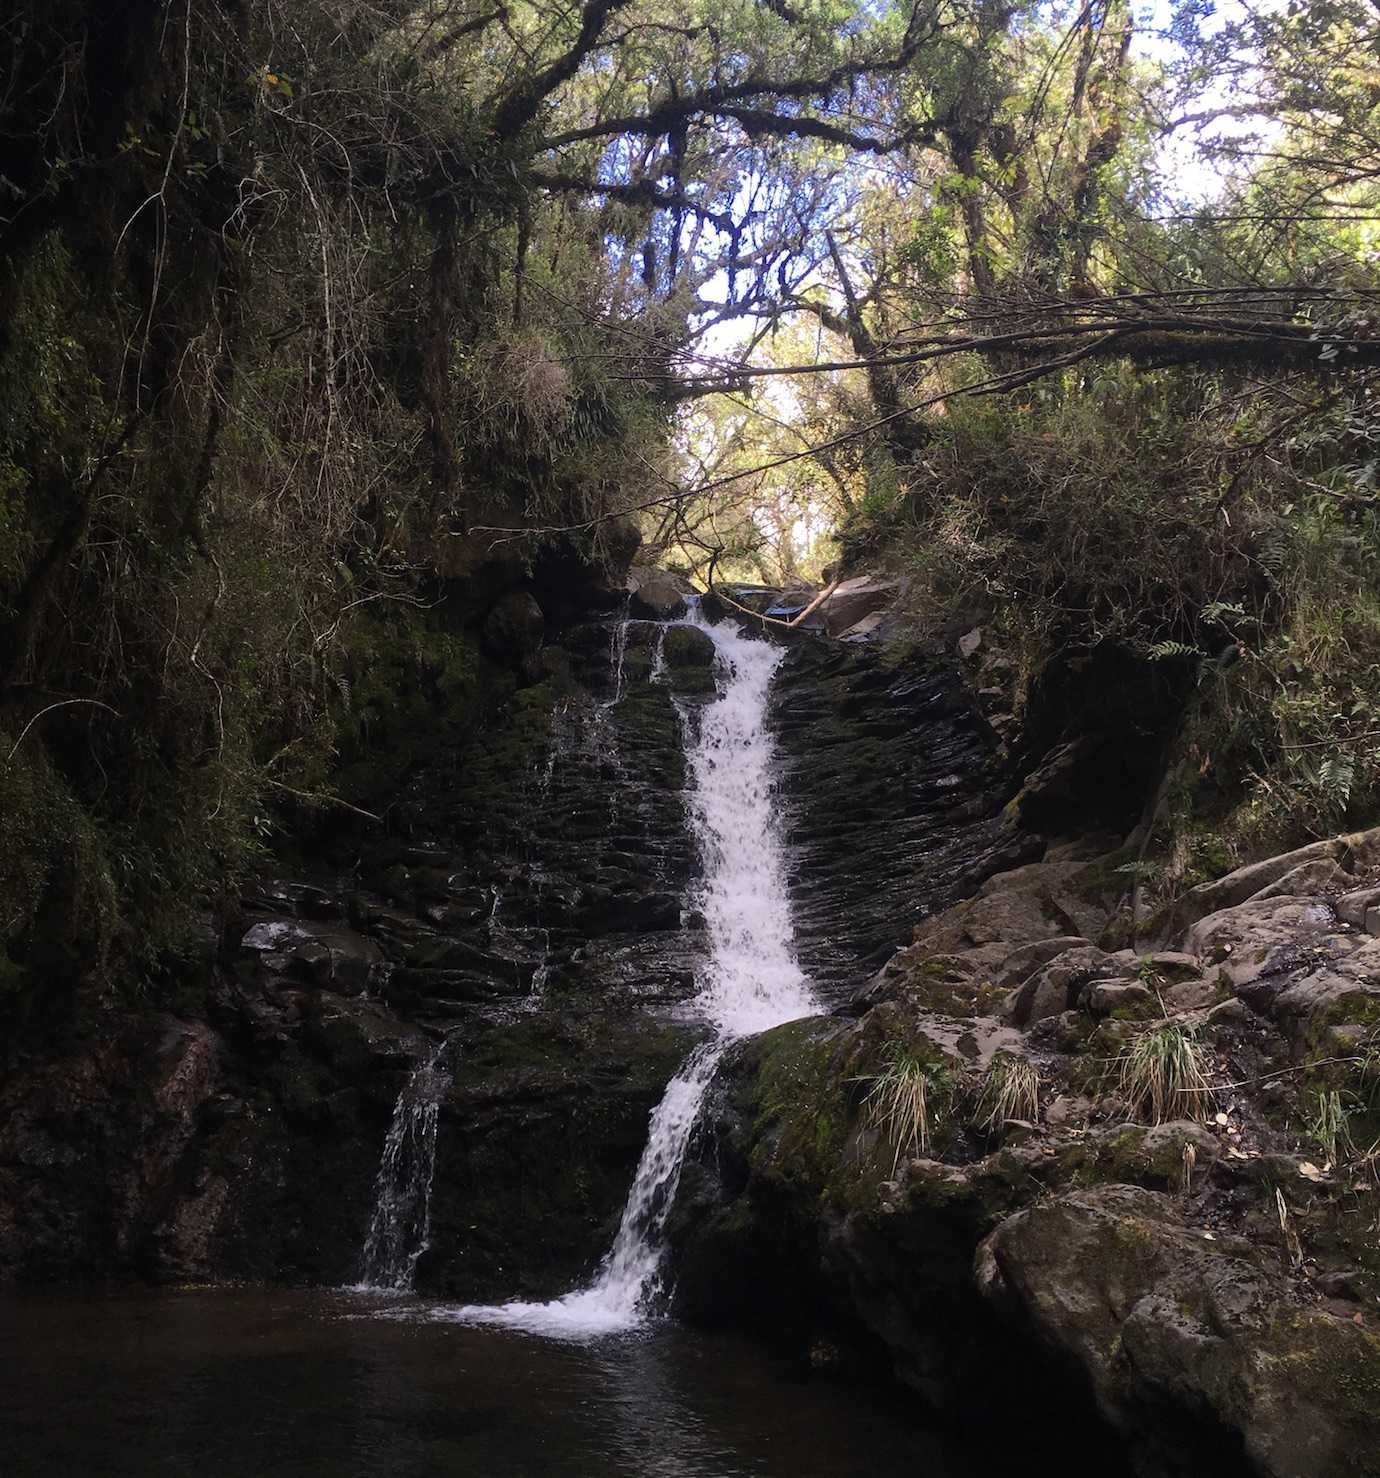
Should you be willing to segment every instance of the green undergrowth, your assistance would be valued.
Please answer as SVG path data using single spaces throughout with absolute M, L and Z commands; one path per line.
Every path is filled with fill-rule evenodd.
M 1185 695 L 1165 735 L 1153 835 L 1135 861 L 1142 914 L 1245 862 L 1315 838 L 1372 823 L 1380 805 L 1380 598 L 1373 574 L 1380 560 L 1380 505 L 1364 450 L 1376 431 L 1375 412 L 1362 393 L 1243 397 L 1231 377 L 1105 367 L 1080 376 L 1050 377 L 1012 400 L 954 401 L 914 460 L 875 485 L 841 533 L 847 560 L 883 565 L 903 575 L 912 627 L 919 634 L 949 628 L 957 616 L 983 629 L 983 645 L 971 663 L 974 686 L 995 684 L 1020 722 L 1053 663 L 1066 670 L 1113 650 L 1121 667 Z M 1134 740 L 1138 717 L 1134 710 L 1116 719 Z M 1299 428 L 1275 440 L 1272 428 L 1287 421 Z

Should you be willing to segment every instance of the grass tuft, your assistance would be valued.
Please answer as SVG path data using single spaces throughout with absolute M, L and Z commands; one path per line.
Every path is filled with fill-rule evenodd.
M 1319 1089 L 1314 1097 L 1313 1106 L 1305 1122 L 1305 1131 L 1308 1137 L 1317 1143 L 1324 1153 L 1329 1164 L 1337 1164 L 1352 1153 L 1354 1147 L 1350 1127 L 1351 1114 L 1338 1089 L 1326 1090 Z
M 974 1126 L 989 1132 L 996 1131 L 1012 1120 L 1034 1122 L 1038 1115 L 1041 1083 L 1038 1071 L 1027 1059 L 1008 1052 L 998 1052 L 993 1057 L 986 1071 L 975 1109 Z
M 865 1099 L 867 1119 L 893 1146 L 892 1173 L 904 1152 L 912 1156 L 923 1156 L 928 1152 L 934 1131 L 950 1096 L 951 1085 L 948 1071 L 912 1047 L 893 1045 L 884 1069 L 870 1080 L 872 1085 Z
M 1115 1062 L 1117 1087 L 1137 1116 L 1148 1114 L 1153 1123 L 1201 1115 L 1212 1090 L 1207 1076 L 1205 1053 L 1189 1029 L 1177 1024 L 1164 1024 L 1143 1032 Z

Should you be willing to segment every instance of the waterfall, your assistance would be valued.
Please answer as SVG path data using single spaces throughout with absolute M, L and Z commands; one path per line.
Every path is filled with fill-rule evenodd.
M 447 1044 L 444 1040 L 413 1072 L 398 1097 L 375 1182 L 375 1205 L 364 1247 L 359 1289 L 403 1291 L 411 1289 L 416 1262 L 428 1246 L 431 1190 L 434 1171 L 439 1105 L 450 1078 L 441 1065 Z
M 715 1034 L 688 1057 L 651 1116 L 648 1135 L 614 1242 L 591 1285 L 551 1302 L 462 1307 L 450 1315 L 461 1322 L 498 1324 L 575 1339 L 633 1328 L 645 1318 L 659 1288 L 665 1222 L 673 1203 L 687 1144 L 716 1067 L 733 1040 L 811 1013 L 818 1006 L 795 959 L 783 856 L 773 808 L 773 744 L 765 723 L 770 686 L 783 652 L 767 642 L 749 639 L 729 623 L 708 627 L 695 611 L 689 621 L 707 631 L 715 642 L 719 698 L 702 709 L 698 735 L 689 748 L 689 819 L 704 862 L 699 904 L 708 928 L 709 955 L 695 1004 Z
M 631 620 L 630 611 L 631 595 L 623 605 L 619 620 L 613 628 L 610 641 L 610 679 L 613 689 L 613 696 L 600 705 L 600 711 L 606 711 L 616 706 L 622 700 L 626 679 L 626 657 Z

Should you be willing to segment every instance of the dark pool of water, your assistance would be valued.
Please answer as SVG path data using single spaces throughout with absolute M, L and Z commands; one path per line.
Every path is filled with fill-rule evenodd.
M 935 1432 L 905 1397 L 809 1379 L 751 1346 L 669 1327 L 581 1346 L 437 1321 L 426 1309 L 351 1294 L 221 1290 L 0 1300 L 0 1472 L 8 1478 L 88 1474 L 191 1478 L 395 1478 L 400 1475 L 459 1475 L 463 1478 L 866 1478 L 1001 1478 L 1018 1470 L 960 1435 Z

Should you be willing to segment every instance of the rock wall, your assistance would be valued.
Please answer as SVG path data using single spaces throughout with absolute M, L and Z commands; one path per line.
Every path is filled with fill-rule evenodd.
M 205 958 L 183 981 L 184 1010 L 106 1014 L 91 1039 L 71 1041 L 54 1059 L 17 1063 L 0 1084 L 0 1278 L 27 1280 L 131 1275 L 340 1283 L 355 1278 L 383 1139 L 400 1086 L 441 1035 L 454 1035 L 454 1081 L 442 1107 L 430 1250 L 417 1269 L 421 1285 L 472 1298 L 559 1292 L 588 1272 L 611 1238 L 654 1103 L 697 1033 L 676 1010 L 692 991 L 703 931 L 682 904 L 699 865 L 684 822 L 682 725 L 712 689 L 712 644 L 702 633 L 613 617 L 566 627 L 552 643 L 519 654 L 524 675 L 504 715 L 473 743 L 418 772 L 387 809 L 386 826 L 343 837 L 287 879 L 265 881 L 205 947 Z
M 911 643 L 877 646 L 812 639 L 795 644 L 779 675 L 773 714 L 781 758 L 781 791 L 793 866 L 791 891 L 802 961 L 819 987 L 832 999 L 852 989 L 875 970 L 932 910 L 971 891 L 988 876 L 1039 854 L 1043 843 L 1017 827 L 1004 808 L 1014 789 L 999 744 L 950 660 Z

